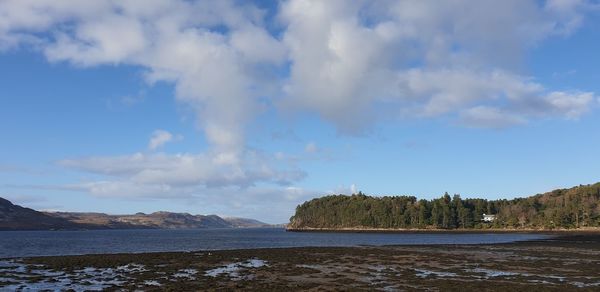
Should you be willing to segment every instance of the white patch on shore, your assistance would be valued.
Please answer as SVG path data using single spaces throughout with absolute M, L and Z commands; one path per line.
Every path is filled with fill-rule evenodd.
M 391 267 L 387 267 L 383 265 L 376 265 L 374 266 L 369 266 L 368 269 L 371 273 L 369 276 L 361 278 L 361 281 L 368 283 L 372 285 L 376 284 L 377 282 L 381 282 L 386 280 L 386 278 L 383 273 L 386 269 L 388 269 L 392 271 L 395 271 L 395 269 Z
M 162 286 L 158 281 L 152 280 L 146 280 L 145 282 L 144 280 L 144 285 L 149 286 L 155 286 L 159 287 Z
M 145 266 L 138 264 L 131 264 L 115 267 L 117 268 L 104 268 L 86 267 L 69 273 L 47 269 L 39 265 L 29 265 L 12 260 L 0 260 L 0 271 L 3 275 L 1 281 L 13 284 L 2 287 L 8 291 L 20 290 L 23 291 L 38 291 L 42 290 L 61 291 L 65 290 L 82 291 L 99 291 L 116 286 L 120 286 L 130 279 L 127 275 L 133 273 L 137 273 L 146 271 Z M 36 282 L 29 282 L 28 277 L 44 277 Z
M 246 277 L 240 276 L 239 272 L 244 268 L 257 268 L 267 266 L 267 262 L 259 259 L 250 259 L 244 262 L 238 262 L 226 265 L 226 266 L 213 269 L 209 270 L 205 272 L 205 276 L 216 277 L 222 274 L 226 274 L 226 275 L 234 280 L 246 279 Z
M 569 284 L 573 285 L 579 288 L 594 287 L 600 287 L 600 282 L 592 283 L 586 283 L 588 284 L 581 282 L 569 282 Z
M 533 279 L 529 279 L 526 281 L 532 283 L 553 284 L 557 284 L 556 280 L 560 283 L 564 283 L 575 286 L 579 288 L 592 287 L 600 287 L 600 282 L 590 283 L 586 283 L 579 281 L 568 281 L 567 277 L 563 276 L 551 275 L 545 275 L 533 274 L 521 272 L 512 272 L 496 270 L 481 268 L 474 268 L 472 269 L 465 269 L 466 272 L 482 273 L 486 275 L 480 278 L 487 279 L 495 277 L 511 277 L 515 276 L 528 277 L 534 277 L 546 279 L 546 280 Z M 582 277 L 589 280 L 594 278 L 588 277 Z
M 487 269 L 483 268 L 475 268 L 471 269 L 466 269 L 464 270 L 468 272 L 479 273 L 484 273 L 486 278 L 495 277 L 505 277 L 521 275 L 524 276 L 531 276 L 528 274 L 524 273 L 508 272 L 504 271 Z
M 144 266 L 144 265 L 133 263 L 130 264 L 116 267 L 116 271 L 122 272 L 133 273 L 137 273 L 147 271 L 147 270 Z
M 439 277 L 455 277 L 459 276 L 455 273 L 450 272 L 434 271 L 423 269 L 414 269 L 415 272 L 417 272 L 416 276 L 422 278 L 426 278 L 431 275 Z
M 195 279 L 194 275 L 198 273 L 198 271 L 194 269 L 182 269 L 172 275 L 174 276 L 172 277 L 179 278 L 186 278 L 191 280 L 195 280 Z

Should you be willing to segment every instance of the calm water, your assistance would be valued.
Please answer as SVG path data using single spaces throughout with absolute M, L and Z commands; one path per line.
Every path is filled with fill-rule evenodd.
M 325 246 L 391 245 L 434 244 L 468 244 L 499 243 L 544 238 L 548 236 L 537 234 L 451 234 L 357 233 L 337 233 L 287 232 L 280 228 L 250 228 L 248 229 L 205 229 L 183 230 L 109 230 L 87 231 L 4 231 L 0 232 L 0 258 L 51 255 L 87 254 L 94 253 L 119 253 L 205 250 L 280 247 Z

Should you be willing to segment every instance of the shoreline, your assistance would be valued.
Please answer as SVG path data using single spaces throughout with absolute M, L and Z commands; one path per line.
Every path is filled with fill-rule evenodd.
M 312 232 L 335 233 L 405 233 L 409 234 L 413 233 L 418 234 L 418 233 L 445 234 L 466 234 L 473 233 L 477 234 L 488 233 L 499 233 L 503 234 L 510 233 L 521 233 L 544 234 L 592 234 L 596 233 L 600 234 L 600 228 L 559 229 L 479 229 L 401 229 L 379 228 L 316 228 L 304 227 L 302 228 L 285 228 L 286 232 Z

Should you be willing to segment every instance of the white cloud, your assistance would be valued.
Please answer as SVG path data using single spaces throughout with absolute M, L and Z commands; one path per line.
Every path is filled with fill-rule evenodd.
M 66 167 L 95 174 L 107 176 L 112 179 L 92 184 L 101 187 L 110 186 L 109 190 L 115 190 L 119 186 L 156 189 L 173 188 L 188 186 L 223 187 L 236 186 L 241 188 L 251 186 L 261 182 L 266 182 L 281 185 L 288 185 L 303 178 L 305 173 L 289 165 L 278 162 L 273 158 L 254 151 L 245 151 L 242 156 L 224 157 L 218 154 L 177 154 L 173 155 L 161 153 L 151 154 L 137 153 L 130 155 L 111 157 L 94 157 L 63 160 L 58 163 Z
M 350 192 L 353 194 L 357 193 L 357 189 L 355 184 L 352 184 L 350 187 Z
M 348 186 L 339 186 L 332 190 L 326 192 L 331 195 L 343 194 L 348 195 L 357 194 L 359 191 L 356 185 L 357 184 L 351 184 Z
M 287 2 L 283 7 L 282 18 L 289 25 L 283 39 L 290 49 L 292 67 L 286 90 L 289 96 L 287 106 L 318 112 L 321 116 L 337 125 L 344 132 L 360 131 L 375 119 L 393 108 L 403 116 L 434 116 L 457 113 L 474 106 L 484 106 L 490 102 L 510 104 L 504 109 L 524 120 L 536 117 L 541 111 L 548 110 L 547 114 L 571 117 L 586 111 L 562 111 L 560 107 L 551 106 L 546 102 L 533 116 L 519 106 L 550 100 L 553 92 L 518 72 L 525 51 L 547 38 L 558 35 L 568 35 L 580 26 L 586 6 L 573 0 L 568 3 L 548 2 L 541 6 L 533 1 L 477 1 L 466 4 L 461 1 L 448 1 L 441 3 L 437 1 L 380 1 L 368 4 L 357 2 L 296 0 Z
M 60 164 L 81 170 L 113 176 L 111 180 L 93 183 L 95 193 L 118 192 L 125 193 L 133 188 L 144 190 L 165 190 L 180 184 L 212 186 L 249 186 L 259 182 L 286 184 L 303 176 L 303 172 L 292 170 L 287 172 L 275 169 L 259 155 L 246 149 L 244 139 L 244 127 L 262 110 L 258 100 L 271 85 L 266 74 L 255 74 L 264 66 L 280 66 L 285 60 L 286 48 L 261 25 L 263 12 L 251 5 L 237 5 L 232 1 L 169 1 L 163 0 L 141 1 L 107 1 L 96 0 L 88 6 L 76 1 L 67 3 L 50 1 L 9 1 L 0 3 L 0 14 L 9 16 L 0 20 L 0 35 L 15 37 L 15 33 L 28 33 L 40 43 L 39 48 L 52 63 L 64 61 L 86 67 L 107 64 L 124 64 L 140 66 L 146 70 L 147 80 L 151 82 L 163 81 L 174 83 L 176 99 L 197 111 L 198 122 L 212 148 L 206 153 L 165 156 L 140 154 L 116 157 L 94 157 L 77 160 L 65 160 Z M 156 131 L 147 146 L 154 151 L 177 137 L 166 131 Z
M 547 97 L 548 102 L 554 110 L 563 114 L 568 118 L 577 118 L 588 111 L 594 99 L 594 94 L 590 92 L 578 93 L 555 92 L 551 92 Z
M 315 142 L 309 142 L 305 147 L 305 152 L 310 153 L 314 153 L 318 152 L 319 149 Z
M 384 105 L 387 112 L 414 112 L 427 115 L 455 114 L 474 106 L 485 106 L 489 99 L 513 101 L 505 93 L 519 94 L 513 87 L 538 86 L 536 97 L 553 95 L 552 91 L 523 77 L 518 71 L 525 51 L 549 37 L 569 35 L 581 26 L 586 13 L 597 6 L 588 1 L 574 0 L 551 0 L 543 2 L 513 0 L 465 2 L 458 0 L 441 3 L 434 1 L 388 1 L 366 2 L 291 0 L 281 3 L 278 18 L 283 24 L 282 40 L 267 29 L 265 12 L 248 3 L 241 4 L 230 1 L 169 1 L 165 0 L 93 1 L 8 0 L 0 3 L 0 39 L 4 48 L 28 43 L 42 51 L 50 61 L 65 61 L 82 66 L 109 64 L 129 64 L 146 68 L 149 82 L 166 81 L 175 84 L 177 99 L 195 109 L 201 126 L 209 142 L 220 152 L 243 152 L 245 127 L 265 107 L 259 100 L 266 96 L 292 109 L 315 111 L 345 132 L 360 132 L 382 117 L 380 109 Z M 561 100 L 550 112 L 562 115 L 561 106 L 581 102 Z M 494 83 L 496 78 L 510 79 L 512 88 L 504 88 Z M 571 118 L 586 111 L 569 109 L 567 116 Z M 289 76 L 279 74 L 288 62 L 291 66 Z M 522 113 L 513 113 L 526 120 L 532 117 Z M 534 96 L 528 93 L 516 99 L 525 99 Z M 521 103 L 515 103 L 504 111 L 511 110 Z
M 172 141 L 175 140 L 181 140 L 183 136 L 177 135 L 175 136 L 169 132 L 164 130 L 158 129 L 153 132 L 147 147 L 151 150 L 155 150 L 161 147 L 167 143 Z
M 50 61 L 57 61 L 68 60 L 78 65 L 88 66 L 105 63 L 117 63 L 132 58 L 138 54 L 142 53 L 148 46 L 148 41 L 145 36 L 143 30 L 143 26 L 139 20 L 125 16 L 113 14 L 108 14 L 98 19 L 84 22 L 77 26 L 73 36 L 65 32 L 58 32 L 55 37 L 56 41 L 44 49 L 45 54 Z
M 76 1 L 19 1 L 0 2 L 0 15 L 7 16 L 0 19 L 0 40 L 9 39 L 12 47 L 19 39 L 26 41 L 25 36 L 38 39 L 39 48 L 49 60 L 55 62 L 66 61 L 79 66 L 93 66 L 105 64 L 126 64 L 140 66 L 147 70 L 148 81 L 166 81 L 175 84 L 177 99 L 197 110 L 198 121 L 208 140 L 220 152 L 238 152 L 244 149 L 244 127 L 261 109 L 256 99 L 265 94 L 262 87 L 273 87 L 265 83 L 266 74 L 254 74 L 265 65 L 280 66 L 285 60 L 286 48 L 261 25 L 264 12 L 251 5 L 238 5 L 231 1 L 171 1 L 163 0 L 141 1 L 136 0 L 122 1 L 98 0 L 82 2 Z
M 466 110 L 461 113 L 461 120 L 464 124 L 472 127 L 487 128 L 502 128 L 526 123 L 526 120 L 520 117 L 504 112 L 497 108 L 482 106 L 477 106 Z
M 562 0 L 536 1 L 509 0 L 503 1 L 392 1 L 288 0 L 278 5 L 276 23 L 267 23 L 266 12 L 247 2 L 218 0 L 196 1 L 170 0 L 63 0 L 0 0 L 0 49 L 18 49 L 23 46 L 39 50 L 50 62 L 67 62 L 76 66 L 129 65 L 143 68 L 148 83 L 165 82 L 173 85 L 177 101 L 193 109 L 199 125 L 211 147 L 207 152 L 198 154 L 143 154 L 63 160 L 61 165 L 107 177 L 81 185 L 95 194 L 121 193 L 186 193 L 187 188 L 244 187 L 261 184 L 289 184 L 302 178 L 304 173 L 285 163 L 284 154 L 268 155 L 249 150 L 245 142 L 246 127 L 265 111 L 282 109 L 316 113 L 345 133 L 360 133 L 379 121 L 397 118 L 449 116 L 469 126 L 496 128 L 527 123 L 530 119 L 555 117 L 575 119 L 591 109 L 597 94 L 583 90 L 568 92 L 558 91 L 521 72 L 525 53 L 548 38 L 567 37 L 583 25 L 587 12 L 598 8 L 589 1 Z M 170 132 L 156 132 L 147 147 L 153 151 L 175 138 Z M 305 150 L 310 153 L 318 148 L 309 144 Z
M 581 15 L 580 11 L 585 8 L 593 8 L 593 4 L 587 1 L 581 0 L 548 0 L 544 7 L 546 11 L 556 17 L 553 28 L 557 33 L 566 35 L 570 34 L 582 25 L 583 21 L 583 15 Z
M 569 119 L 577 118 L 587 112 L 593 105 L 594 94 L 590 92 L 579 92 L 571 93 L 556 91 L 549 91 L 540 84 L 504 71 L 476 72 L 461 70 L 446 70 L 426 71 L 418 69 L 412 69 L 399 76 L 399 85 L 406 94 L 417 100 L 423 100 L 415 106 L 405 106 L 402 115 L 433 116 L 458 112 L 462 123 L 468 126 L 496 128 L 524 124 L 531 118 L 557 116 Z
M 199 214 L 217 214 L 253 218 L 272 223 L 286 223 L 290 216 L 292 211 L 298 204 L 324 194 L 323 192 L 290 186 L 276 186 L 272 187 L 260 186 L 251 186 L 242 190 L 235 186 L 216 188 L 201 186 L 185 186 L 147 185 L 121 181 L 91 181 L 64 185 L 16 185 L 11 188 L 80 192 L 85 192 L 100 198 L 109 198 L 139 202 L 150 200 L 170 200 L 177 199 L 185 202 L 190 213 Z M 65 209 L 61 206 L 43 205 L 47 200 L 43 197 L 37 197 L 13 195 L 7 195 L 11 199 L 16 199 L 12 202 L 21 202 L 28 206 L 36 203 L 36 209 L 44 208 L 49 209 Z M 269 212 L 264 212 L 265 208 L 269 208 Z M 36 199 L 40 199 L 38 204 Z

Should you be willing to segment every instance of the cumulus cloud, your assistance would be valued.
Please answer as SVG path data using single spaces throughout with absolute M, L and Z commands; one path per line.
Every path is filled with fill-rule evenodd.
M 174 84 L 177 99 L 195 109 L 201 126 L 209 142 L 219 151 L 232 153 L 243 151 L 245 126 L 265 109 L 261 99 L 267 97 L 286 108 L 316 112 L 343 132 L 360 132 L 381 118 L 381 108 L 395 115 L 404 115 L 408 112 L 432 116 L 459 113 L 471 107 L 487 105 L 491 100 L 508 103 L 516 99 L 551 97 L 557 94 L 519 73 L 524 52 L 549 37 L 568 36 L 581 26 L 586 13 L 598 6 L 584 0 L 510 1 L 418 1 L 340 1 L 288 0 L 280 4 L 277 19 L 283 26 L 281 34 L 269 30 L 265 12 L 252 4 L 229 1 L 202 1 L 130 0 L 59 1 L 6 0 L 0 3 L 0 39 L 3 47 L 30 45 L 40 50 L 51 61 L 66 61 L 79 66 L 92 66 L 106 64 L 130 64 L 144 68 L 148 82 L 166 81 Z M 586 110 L 561 109 L 562 105 L 582 102 L 562 100 L 550 113 L 573 118 Z M 509 97 L 505 93 L 519 94 L 514 88 L 538 87 L 535 93 Z M 516 112 L 524 120 L 534 117 Z M 527 102 L 514 102 L 512 108 Z
M 515 71 L 525 51 L 549 36 L 568 35 L 580 26 L 585 6 L 582 1 L 548 1 L 541 6 L 531 1 L 479 1 L 475 2 L 449 1 L 442 3 L 434 1 L 380 1 L 369 5 L 356 2 L 299 0 L 286 2 L 281 16 L 288 24 L 284 39 L 290 50 L 292 66 L 286 89 L 292 106 L 318 112 L 326 119 L 334 123 L 343 131 L 359 131 L 378 115 L 394 106 L 401 116 L 435 116 L 459 113 L 465 109 L 490 103 L 505 104 L 503 110 L 523 121 L 535 117 L 544 111 L 548 114 L 571 118 L 582 114 L 589 105 L 588 101 L 576 95 L 567 95 L 566 107 L 562 107 L 553 101 L 559 93 L 548 89 Z M 534 115 L 519 107 L 536 103 L 541 105 Z M 514 119 L 508 123 L 517 124 Z
M 382 120 L 449 116 L 468 126 L 496 128 L 524 124 L 532 119 L 556 117 L 574 119 L 590 111 L 598 95 L 584 90 L 560 91 L 543 84 L 522 72 L 524 53 L 549 38 L 566 38 L 583 25 L 587 13 L 598 8 L 591 1 L 573 0 L 526 1 L 520 0 L 492 1 L 405 1 L 401 0 L 353 1 L 287 0 L 277 6 L 276 17 L 267 17 L 267 12 L 250 2 L 219 0 L 194 1 L 174 0 L 90 0 L 6 0 L 0 2 L 0 49 L 34 48 L 52 62 L 67 62 L 75 66 L 128 65 L 142 68 L 146 82 L 165 82 L 173 85 L 175 99 L 195 111 L 198 124 L 210 146 L 208 152 L 197 154 L 137 154 L 113 157 L 95 157 L 62 161 L 61 165 L 109 177 L 90 184 L 88 189 L 97 193 L 139 191 L 143 193 L 181 191 L 183 186 L 222 187 L 240 187 L 263 183 L 286 184 L 299 180 L 304 174 L 293 167 L 277 165 L 277 159 L 249 150 L 245 142 L 246 127 L 261 113 L 272 110 L 306 111 L 317 114 L 344 133 L 360 133 Z M 173 139 L 169 132 L 159 132 L 153 136 L 147 148 L 153 151 Z
M 175 140 L 181 140 L 182 136 L 178 135 L 174 135 L 169 132 L 164 130 L 158 129 L 153 132 L 147 147 L 151 150 L 155 150 L 161 147 L 167 143 L 172 141 Z
M 62 161 L 61 165 L 89 172 L 108 175 L 110 179 L 90 184 L 92 193 L 125 193 L 138 189 L 144 192 L 165 191 L 180 184 L 195 184 L 205 186 L 249 186 L 259 182 L 286 184 L 305 175 L 296 169 L 288 172 L 274 169 L 267 158 L 246 149 L 244 139 L 244 127 L 262 110 L 258 98 L 264 95 L 267 87 L 271 88 L 268 74 L 256 74 L 262 70 L 283 65 L 286 57 L 286 49 L 262 24 L 264 12 L 254 6 L 225 1 L 168 1 L 162 0 L 142 1 L 134 0 L 122 1 L 96 0 L 84 3 L 77 1 L 8 1 L 0 2 L 0 40 L 11 39 L 3 47 L 33 44 L 50 62 L 68 62 L 76 66 L 87 67 L 109 64 L 141 66 L 148 82 L 168 82 L 174 84 L 176 100 L 189 106 L 197 112 L 198 123 L 212 148 L 205 153 L 174 155 L 136 155 L 109 157 L 96 157 Z M 158 130 L 154 133 L 148 145 L 149 150 L 155 150 L 176 138 L 172 133 Z M 131 164 L 120 168 L 115 164 Z
M 275 37 L 261 25 L 264 12 L 251 5 L 236 4 L 232 1 L 167 1 L 163 0 L 141 1 L 135 0 L 123 1 L 97 0 L 84 3 L 76 1 L 10 1 L 0 2 L 0 15 L 4 16 L 0 22 L 0 39 L 20 39 L 25 42 L 24 36 L 38 39 L 36 47 L 52 62 L 64 61 L 86 67 L 107 64 L 126 64 L 140 66 L 146 70 L 148 82 L 166 81 L 174 84 L 177 99 L 197 110 L 198 121 L 210 143 L 219 151 L 232 153 L 242 151 L 244 147 L 244 127 L 261 109 L 256 99 L 263 94 L 264 74 L 255 74 L 259 67 L 278 66 L 285 61 L 286 50 Z

